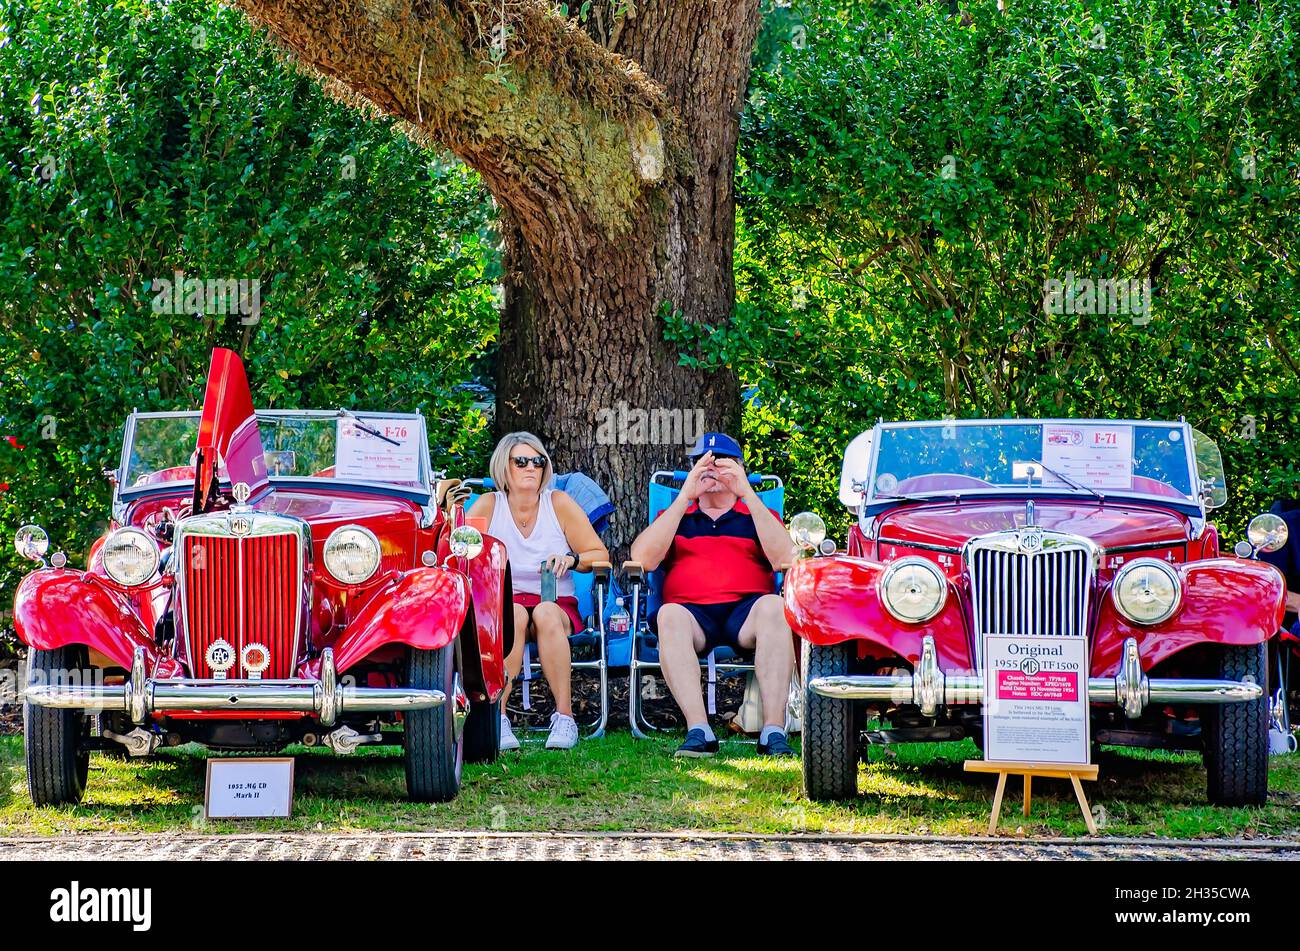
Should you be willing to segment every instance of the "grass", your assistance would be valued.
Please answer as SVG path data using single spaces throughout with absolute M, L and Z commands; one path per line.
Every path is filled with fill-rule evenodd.
M 450 804 L 432 805 L 407 803 L 400 749 L 367 749 L 348 759 L 297 748 L 294 815 L 288 820 L 204 822 L 201 815 L 206 754 L 199 747 L 180 747 L 140 763 L 93 754 L 87 798 L 76 808 L 34 808 L 26 792 L 20 736 L 0 736 L 0 835 L 54 835 L 87 832 L 153 833 L 164 832 L 509 830 L 514 831 L 696 831 L 778 833 L 892 833 L 966 835 L 985 833 L 995 779 L 963 773 L 962 760 L 979 756 L 973 744 L 918 744 L 871 752 L 871 762 L 861 767 L 858 800 L 847 804 L 814 804 L 800 795 L 799 761 L 759 759 L 751 746 L 725 741 L 722 754 L 712 760 L 674 760 L 670 754 L 678 738 L 638 741 L 621 731 L 568 752 L 548 752 L 532 741 L 488 766 L 467 766 L 461 795 Z M 1191 838 L 1250 837 L 1300 838 L 1300 753 L 1272 759 L 1269 804 L 1261 809 L 1215 808 L 1204 804 L 1204 772 L 1198 755 L 1107 749 L 1102 756 L 1100 782 L 1086 785 L 1091 803 L 1104 809 L 1103 835 Z M 1021 818 L 1018 781 L 1011 781 L 1003 811 L 1002 835 L 1079 836 L 1087 832 L 1068 783 L 1044 780 L 1036 782 L 1032 818 Z

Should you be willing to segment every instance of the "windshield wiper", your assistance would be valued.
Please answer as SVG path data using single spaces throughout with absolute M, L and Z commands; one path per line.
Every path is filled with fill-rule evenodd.
M 353 420 L 355 426 L 360 430 L 366 433 L 382 440 L 396 446 L 402 446 L 401 442 L 388 437 L 361 422 L 355 415 L 345 409 L 339 409 L 339 415 Z
M 1030 460 L 1029 464 L 1038 466 L 1045 471 L 1074 489 L 1080 489 L 1088 491 L 1092 494 L 1100 501 L 1104 503 L 1105 499 L 1100 493 L 1090 487 L 1081 484 L 1065 476 L 1046 466 L 1039 460 Z M 1030 486 L 1032 489 L 1032 478 Z

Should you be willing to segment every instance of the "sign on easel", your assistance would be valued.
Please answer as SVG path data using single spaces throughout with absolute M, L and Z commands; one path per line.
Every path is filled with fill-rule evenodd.
M 207 774 L 205 788 L 205 818 L 243 818 L 289 817 L 292 809 L 294 774 L 294 759 L 290 757 L 275 758 L 231 758 L 207 760 Z
M 1066 764 L 1089 764 L 1091 755 L 1089 724 L 1087 639 L 1082 637 L 1051 636 L 987 635 L 984 640 L 984 757 L 990 761 Z

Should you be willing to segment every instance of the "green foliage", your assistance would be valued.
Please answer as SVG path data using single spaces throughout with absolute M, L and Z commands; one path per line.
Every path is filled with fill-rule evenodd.
M 12 435 L 25 450 L 0 441 L 0 523 L 8 537 L 22 520 L 39 520 L 75 563 L 108 517 L 109 492 L 99 469 L 117 463 L 123 419 L 131 409 L 197 409 L 212 346 L 231 346 L 244 356 L 258 406 L 422 410 L 429 418 L 435 465 L 479 471 L 489 433 L 461 385 L 497 331 L 494 284 L 500 276 L 490 205 L 475 176 L 410 141 L 392 122 L 372 120 L 324 95 L 316 81 L 296 73 L 234 11 L 203 0 L 161 3 L 144 0 L 0 0 L 0 437 Z M 160 284 L 179 271 L 188 279 L 260 281 L 261 313 L 156 313 Z M 6 607 L 24 568 L 6 541 L 0 551 L 0 600 Z
M 834 513 L 839 456 L 846 442 L 877 419 L 1042 415 L 1159 418 L 1184 416 L 1222 443 L 1232 495 L 1221 520 L 1233 533 L 1276 494 L 1300 495 L 1292 447 L 1300 434 L 1296 248 L 1300 246 L 1300 12 L 1290 3 L 1224 5 L 1200 0 L 1015 0 L 1004 15 L 992 4 L 973 4 L 958 18 L 947 2 L 888 5 L 848 1 L 771 9 L 759 42 L 740 144 L 736 315 L 727 329 L 667 323 L 686 360 L 729 362 L 753 392 L 744 424 L 761 464 L 790 475 L 793 503 Z M 1150 281 L 1154 292 L 1148 312 L 1048 313 L 1046 281 L 1093 278 Z

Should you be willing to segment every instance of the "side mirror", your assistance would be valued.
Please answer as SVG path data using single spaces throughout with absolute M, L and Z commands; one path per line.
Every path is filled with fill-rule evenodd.
M 450 547 L 452 556 L 473 560 L 481 552 L 483 545 L 483 536 L 479 530 L 467 525 L 463 525 L 453 529 L 450 536 Z

